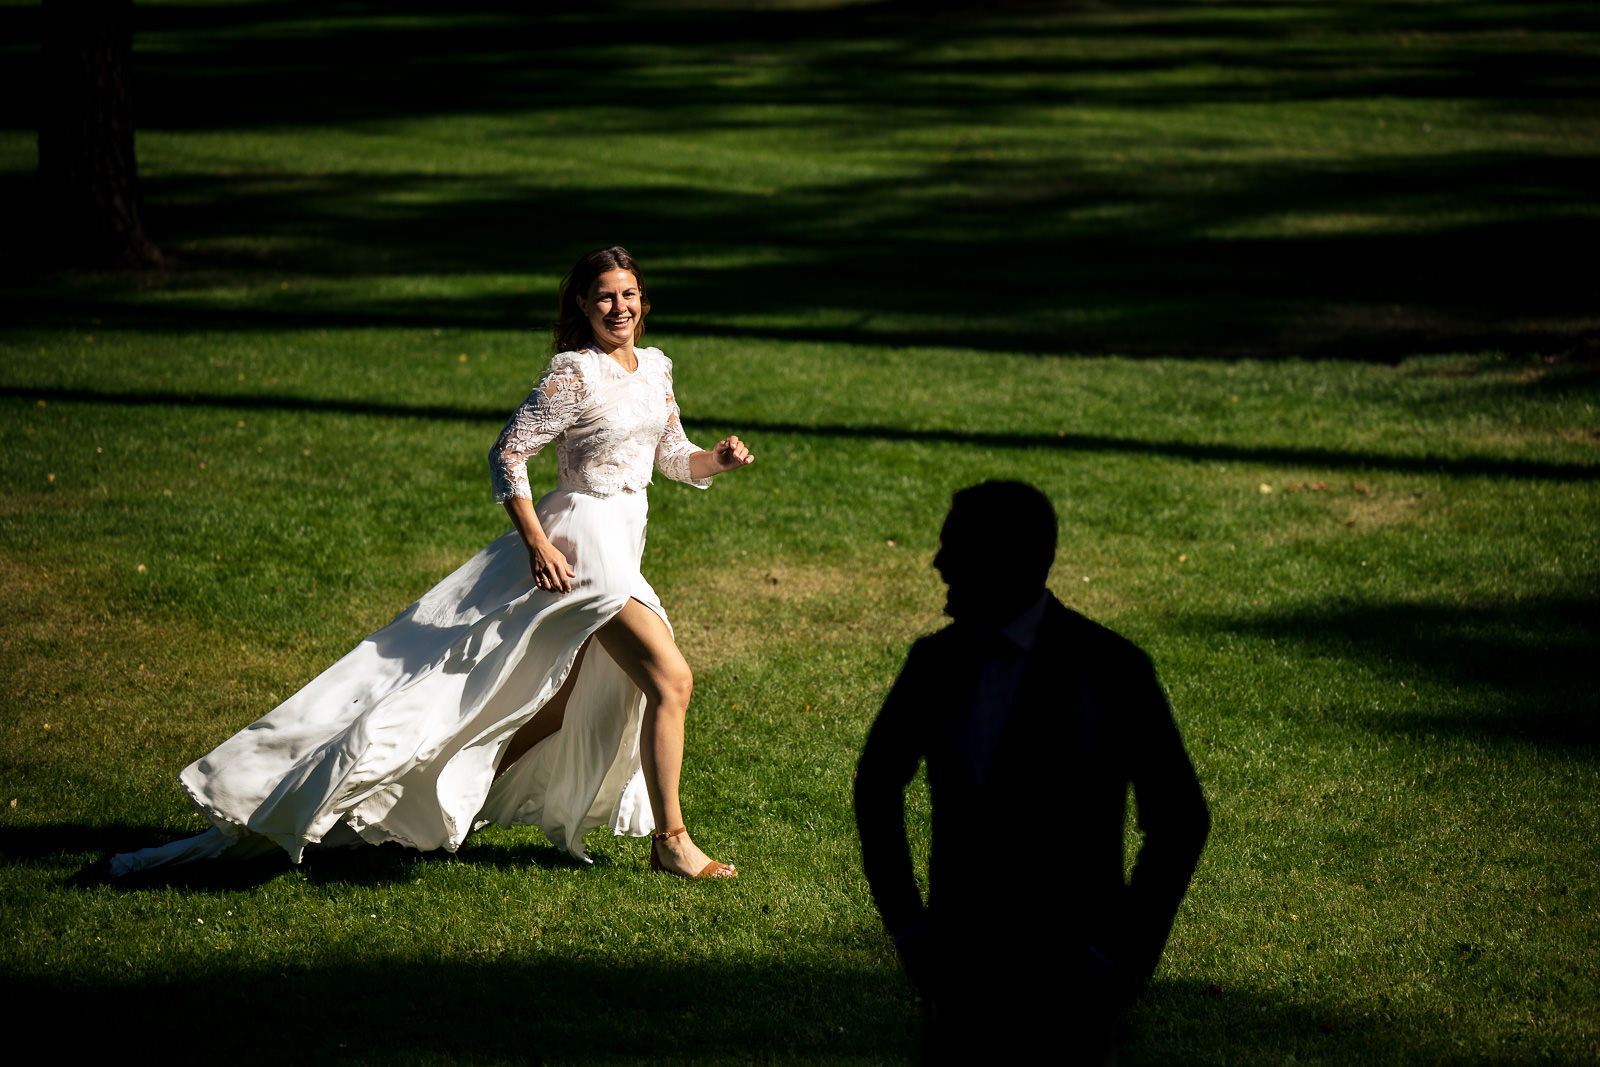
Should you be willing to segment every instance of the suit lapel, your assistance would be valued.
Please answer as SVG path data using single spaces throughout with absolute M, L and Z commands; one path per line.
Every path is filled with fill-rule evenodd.
M 979 654 L 964 635 L 951 626 L 935 635 L 937 640 L 930 650 L 934 655 L 924 679 L 923 706 L 928 732 L 928 751 L 930 775 L 938 775 L 945 784 L 969 795 L 976 790 L 977 784 L 969 763 L 961 748 L 962 725 L 976 690 L 979 661 Z
M 1083 772 L 1082 762 L 1093 748 L 1098 725 L 1098 705 L 1081 655 L 1082 643 L 1075 634 L 1078 617 L 1051 596 L 1017 694 L 985 779 L 985 786 L 1004 788 L 1038 776 L 1041 763 L 1039 752 L 1041 746 L 1057 754 L 1050 760 L 1062 776 L 1071 778 Z

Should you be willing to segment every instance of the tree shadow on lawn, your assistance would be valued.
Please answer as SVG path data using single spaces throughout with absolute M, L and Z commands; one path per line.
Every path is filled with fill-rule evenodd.
M 0 995 L 16 1017 L 47 1025 L 80 1018 L 85 1001 L 95 1004 L 95 1026 L 72 1043 L 74 1054 L 114 1047 L 159 1049 L 165 1062 L 215 1058 L 220 1042 L 230 1042 L 228 1057 L 243 1062 L 542 1062 L 912 1062 L 920 1042 L 912 992 L 893 965 L 758 964 L 740 961 L 657 961 L 625 949 L 578 959 L 486 946 L 478 959 L 464 959 L 421 944 L 410 958 L 231 966 L 222 954 L 210 967 L 183 959 L 165 971 L 128 979 L 35 976 L 0 979 Z M 1381 993 L 1369 1007 L 1320 1002 L 1312 989 L 1293 997 L 1158 978 L 1124 1027 L 1124 1063 L 1283 1063 L 1290 1054 L 1308 1062 L 1434 1061 L 1443 1021 L 1397 1012 L 1385 1022 Z M 1513 1054 L 1495 1062 L 1533 1062 Z
M 1363 983 L 1364 1002 L 1342 1001 L 1318 989 L 1325 963 L 1309 953 L 1304 959 L 1305 974 L 1284 976 L 1277 989 L 1225 988 L 1202 979 L 1166 979 L 1158 972 L 1145 997 L 1130 1010 L 1121 1063 L 1130 1064 L 1238 1065 L 1419 1063 L 1424 1064 L 1529 1064 L 1551 1062 L 1551 1050 L 1541 1047 L 1532 1021 L 1497 1035 L 1502 1043 L 1494 1051 L 1458 1042 L 1459 1027 L 1451 1018 L 1395 1003 L 1388 988 Z M 1476 1006 L 1464 1003 L 1457 1010 L 1473 1011 Z
M 915 1045 L 914 1014 L 908 989 L 893 969 L 713 961 L 657 962 L 623 950 L 600 958 L 529 957 L 528 951 L 486 948 L 477 960 L 450 956 L 420 941 L 412 958 L 364 959 L 348 948 L 349 962 L 230 966 L 221 958 L 209 968 L 178 962 L 167 972 L 125 981 L 60 978 L 0 979 L 0 994 L 14 1016 L 49 1026 L 80 1020 L 71 1048 L 75 1060 L 87 1052 L 157 1049 L 163 1062 L 213 1061 L 222 1052 L 230 1062 L 378 1062 L 556 1063 L 816 1062 L 905 1060 Z M 94 1026 L 86 1032 L 81 1025 L 85 1002 L 93 1005 Z
M 1536 183 L 1566 202 L 1600 183 L 1600 161 L 1556 158 L 1458 157 L 1448 162 L 1388 162 L 1341 176 L 1237 165 L 1216 194 L 1141 188 L 1139 178 L 1074 180 L 1075 161 L 1059 161 L 1018 204 L 1011 175 L 974 175 L 967 192 L 941 193 L 947 171 L 790 191 L 780 197 L 650 187 L 559 190 L 506 180 L 404 175 L 150 180 L 152 215 L 184 269 L 142 283 L 167 292 L 158 303 L 124 283 L 24 285 L 6 310 L 14 327 L 77 325 L 90 315 L 138 329 L 249 330 L 362 327 L 542 328 L 554 296 L 470 281 L 477 276 L 560 275 L 575 256 L 610 234 L 622 237 L 643 263 L 686 260 L 650 278 L 659 318 L 676 332 L 798 341 L 966 347 L 987 350 L 1178 356 L 1331 358 L 1386 362 L 1429 351 L 1555 352 L 1599 325 L 1583 272 L 1566 268 L 1557 251 L 1600 241 L 1600 220 L 1550 218 L 1537 206 L 1524 217 L 1417 232 L 1213 238 L 1206 231 L 1310 211 L 1330 215 L 1393 214 L 1412 200 L 1440 199 L 1442 210 L 1484 214 L 1487 201 Z M 368 279 L 459 276 L 427 294 L 381 295 L 366 285 L 343 291 L 298 284 L 309 279 Z M 207 290 L 243 275 L 263 292 L 247 305 L 217 304 Z M 1117 224 L 1074 220 L 1105 209 L 1119 216 Z M 294 281 L 287 291 L 270 292 L 277 277 Z
M 1594 70 L 1579 42 L 1563 53 L 1484 45 L 1484 38 L 1593 33 L 1598 21 L 1582 4 L 1480 4 L 1466 10 L 1381 0 L 1361 3 L 1285 1 L 1248 5 L 1158 1 L 1119 8 L 1098 3 L 1023 4 L 1017 13 L 974 2 L 930 17 L 926 0 L 811 8 L 726 10 L 711 6 L 593 2 L 580 8 L 543 8 L 512 0 L 443 4 L 435 0 L 348 0 L 336 7 L 302 1 L 251 5 L 142 4 L 135 8 L 136 72 L 141 126 L 169 130 L 278 128 L 306 121 L 349 125 L 405 117 L 562 110 L 587 105 L 632 109 L 648 94 L 655 130 L 707 130 L 730 101 L 760 107 L 808 100 L 930 110 L 1017 104 L 1178 107 L 1210 102 L 1485 96 L 1497 99 L 1568 101 Z M 30 127 L 37 56 L 23 52 L 0 84 L 0 127 Z M 37 8 L 0 8 L 4 40 L 38 40 Z M 1204 66 L 1205 79 L 1171 77 Z M 1078 47 L 1040 48 L 1041 40 Z
M 492 3 L 484 19 L 319 22 L 318 8 L 294 5 L 151 9 L 152 31 L 197 35 L 195 48 L 141 54 L 141 113 L 148 128 L 241 130 L 409 119 L 428 114 L 527 115 L 519 133 L 496 127 L 481 136 L 507 148 L 572 152 L 571 122 L 594 134 L 702 134 L 722 121 L 763 135 L 815 124 L 829 142 L 970 124 L 1008 129 L 999 160 L 974 143 L 908 148 L 891 174 L 730 192 L 600 173 L 571 189 L 515 175 L 478 176 L 451 162 L 461 145 L 436 146 L 442 173 L 338 173 L 154 174 L 144 181 L 151 229 L 184 267 L 141 283 L 172 291 L 155 307 L 120 282 L 33 285 L 7 312 L 15 325 L 52 325 L 114 302 L 142 328 L 243 329 L 392 325 L 529 326 L 544 317 L 550 296 L 485 291 L 431 297 L 273 293 L 240 312 L 178 294 L 234 274 L 251 286 L 275 279 L 558 274 L 594 243 L 621 238 L 646 262 L 685 261 L 652 279 L 659 309 L 683 332 L 806 340 L 1098 353 L 1390 360 L 1423 351 L 1555 351 L 1598 324 L 1587 279 L 1555 252 L 1595 244 L 1600 221 L 1573 214 L 1600 182 L 1600 162 L 1588 155 L 1476 151 L 1244 161 L 1205 151 L 1207 133 L 1148 132 L 1119 147 L 1103 121 L 1083 118 L 1098 107 L 1188 108 L 1236 90 L 1154 77 L 1198 63 L 1239 67 L 1252 100 L 1392 98 L 1409 90 L 1487 110 L 1540 97 L 1564 108 L 1583 93 L 1555 76 L 1583 56 L 1377 49 L 1363 20 L 1454 33 L 1452 18 L 1404 5 L 1280 5 L 1291 18 L 1212 21 L 1192 5 L 1053 21 L 1049 29 L 996 17 L 917 20 L 872 8 L 808 14 L 643 11 L 526 16 Z M 996 41 L 1043 35 L 1125 40 L 1135 54 L 991 57 Z M 1474 32 L 1526 30 L 1529 17 L 1564 28 L 1571 14 L 1526 13 L 1475 8 Z M 1129 72 L 1128 86 L 1073 89 L 1056 102 L 1039 75 Z M 1108 153 L 1165 146 L 1176 158 L 1107 169 Z M 1318 28 L 1357 40 L 1304 56 L 1303 33 Z M 1067 110 L 1031 136 L 1017 115 L 1052 102 Z M 743 65 L 774 77 L 730 88 L 709 71 Z M 0 178 L 0 194 L 25 202 L 31 178 Z M 372 9 L 424 15 L 431 4 L 395 4 Z M 803 113 L 761 119 L 748 110 L 769 105 Z M 1198 35 L 1194 52 L 1173 54 L 1170 41 Z M 600 56 L 623 73 L 591 77 Z M 1218 36 L 1242 42 L 1217 61 Z
M 1333 470 L 1402 472 L 1580 482 L 1600 480 L 1600 464 L 1570 463 L 1488 456 L 1451 457 L 1293 446 L 1204 443 L 1061 432 L 1044 434 L 907 428 L 880 424 L 858 425 L 761 421 L 716 414 L 682 418 L 688 432 L 719 432 L 734 424 L 745 434 L 950 444 L 987 449 L 1026 449 L 1161 456 L 1198 462 L 1238 462 Z M 325 413 L 499 425 L 505 418 L 503 410 L 379 401 L 336 400 L 269 394 L 246 395 L 136 392 L 0 385 L 0 398 L 83 403 L 102 408 L 117 406 L 167 406 Z
M 1419 685 L 1463 693 L 1462 707 L 1415 706 L 1408 689 L 1400 690 L 1392 706 L 1347 714 L 1369 728 L 1394 733 L 1489 736 L 1563 750 L 1586 759 L 1600 759 L 1600 662 L 1593 653 L 1600 647 L 1600 591 L 1592 577 L 1570 592 L 1503 599 L 1488 598 L 1466 605 L 1340 602 L 1237 619 L 1192 620 L 1186 625 L 1244 634 L 1300 649 L 1304 659 L 1351 663 L 1411 687 Z

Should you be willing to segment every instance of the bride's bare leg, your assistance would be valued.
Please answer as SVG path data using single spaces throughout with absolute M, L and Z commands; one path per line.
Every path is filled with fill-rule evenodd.
M 636 600 L 630 599 L 620 613 L 596 634 L 605 650 L 646 696 L 641 742 L 641 758 L 652 810 L 658 832 L 684 826 L 679 796 L 686 714 L 693 685 L 692 675 L 666 626 L 655 612 Z M 713 861 L 685 834 L 655 842 L 662 863 L 676 873 L 693 877 Z M 723 877 L 734 873 L 730 865 Z
M 531 720 L 514 734 L 496 769 L 495 778 L 499 777 L 531 749 L 561 728 L 564 720 L 564 713 L 577 679 L 592 637 L 581 646 L 567 677 L 557 694 L 540 709 Z

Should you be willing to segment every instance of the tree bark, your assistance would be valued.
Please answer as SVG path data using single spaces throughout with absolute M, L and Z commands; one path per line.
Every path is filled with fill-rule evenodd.
M 132 0 L 43 0 L 42 113 L 40 117 L 38 178 L 44 216 L 43 245 L 52 258 L 76 266 L 153 267 L 161 262 L 160 252 L 144 233 L 135 154 L 131 82 Z

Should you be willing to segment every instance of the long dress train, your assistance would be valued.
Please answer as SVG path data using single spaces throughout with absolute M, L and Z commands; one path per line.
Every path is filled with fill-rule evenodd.
M 182 771 L 179 781 L 213 829 L 166 846 L 113 857 L 114 875 L 219 856 L 239 857 L 281 846 L 296 863 L 308 845 L 392 841 L 423 850 L 457 848 L 472 829 L 486 823 L 539 826 L 551 842 L 584 860 L 583 834 L 604 824 L 620 835 L 644 836 L 654 829 L 638 751 L 644 696 L 596 641 L 585 656 L 560 728 L 495 780 L 495 768 L 511 739 L 562 687 L 584 642 L 634 598 L 667 619 L 657 596 L 641 573 L 651 459 L 668 475 L 690 483 L 687 458 L 696 448 L 684 438 L 671 389 L 670 363 L 655 349 L 641 349 L 639 371 L 629 374 L 595 351 L 560 355 L 504 431 L 492 457 L 498 497 L 526 494 L 525 458 L 550 440 L 558 440 L 560 487 L 535 505 L 542 527 L 577 575 L 568 594 L 541 591 L 532 585 L 526 548 L 515 530 L 496 540 L 284 703 Z

